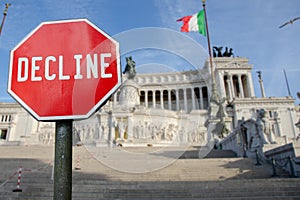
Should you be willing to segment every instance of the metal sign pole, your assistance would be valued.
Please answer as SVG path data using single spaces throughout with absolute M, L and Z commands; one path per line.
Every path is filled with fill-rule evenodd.
M 54 175 L 54 200 L 72 200 L 72 130 L 73 120 L 62 120 L 60 121 L 56 121 L 55 134 L 55 152 Z

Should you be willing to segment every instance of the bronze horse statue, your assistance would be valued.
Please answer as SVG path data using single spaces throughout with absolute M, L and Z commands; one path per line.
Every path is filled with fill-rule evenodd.
M 134 78 L 136 74 L 135 65 L 135 61 L 133 61 L 131 55 L 130 57 L 126 57 L 126 63 L 127 63 L 123 72 L 123 74 L 127 74 L 128 79 L 132 79 Z

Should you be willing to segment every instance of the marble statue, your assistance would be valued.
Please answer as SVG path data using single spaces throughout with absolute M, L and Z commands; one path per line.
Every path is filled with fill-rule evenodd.
M 223 105 L 226 99 L 226 98 L 223 97 L 223 99 L 218 101 L 218 103 L 216 100 L 216 105 L 218 105 L 218 110 L 216 116 L 221 119 L 221 122 L 225 116 L 224 106 Z
M 266 111 L 264 109 L 260 109 L 256 111 L 256 119 L 249 119 L 245 121 L 243 118 L 239 123 L 239 127 L 241 131 L 242 137 L 244 138 L 244 142 L 246 146 L 246 149 L 252 151 L 256 149 L 260 149 L 263 148 L 264 144 L 273 143 L 275 143 L 275 141 L 266 139 L 268 138 L 265 137 L 271 134 L 271 133 L 269 125 L 265 118 Z
M 118 123 L 117 121 L 117 125 L 119 132 L 120 135 L 118 136 L 122 139 L 125 139 L 125 134 L 127 127 L 125 123 L 121 117 L 121 119 Z
M 269 121 L 266 116 L 266 111 L 263 109 L 261 109 L 257 111 L 257 118 L 256 123 L 258 127 L 258 132 L 259 130 L 261 135 L 262 134 L 267 143 L 274 144 L 276 144 L 276 142 L 274 138 L 274 133 L 272 131 Z

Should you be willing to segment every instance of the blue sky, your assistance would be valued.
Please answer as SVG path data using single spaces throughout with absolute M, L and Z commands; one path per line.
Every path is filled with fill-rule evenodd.
M 42 22 L 69 19 L 86 18 L 110 35 L 117 38 L 124 33 L 128 33 L 132 30 L 140 30 L 148 27 L 164 29 L 177 36 L 162 36 L 161 41 L 167 41 L 173 39 L 172 43 L 178 45 L 181 54 L 185 50 L 193 53 L 189 55 L 197 55 L 189 45 L 181 46 L 180 42 L 188 40 L 195 42 L 207 51 L 207 45 L 206 38 L 197 33 L 179 33 L 181 23 L 175 21 L 183 16 L 193 14 L 202 9 L 202 0 L 79 0 L 10 0 L 5 1 L 0 0 L 0 11 L 4 11 L 4 3 L 11 3 L 0 40 L 0 101 L 13 101 L 6 92 L 9 61 L 9 52 L 29 33 Z M 211 45 L 232 47 L 236 56 L 248 58 L 254 68 L 253 79 L 255 87 L 256 96 L 260 97 L 260 93 L 258 81 L 255 71 L 259 70 L 263 71 L 263 79 L 267 96 L 287 96 L 288 94 L 284 78 L 283 69 L 285 69 L 288 77 L 292 95 L 295 99 L 300 83 L 300 43 L 299 39 L 300 27 L 300 20 L 281 29 L 277 28 L 283 23 L 300 15 L 300 0 L 228 0 L 224 1 L 216 0 L 207 0 L 207 11 Z M 141 49 L 124 52 L 122 46 L 127 41 L 120 41 L 121 55 L 132 55 L 138 66 L 144 66 L 151 73 L 152 63 L 158 66 L 164 66 L 164 70 L 187 70 L 196 65 L 203 66 L 202 59 L 197 60 L 197 64 L 188 61 L 171 51 L 166 51 L 169 47 L 164 48 L 153 53 L 151 45 Z M 157 39 L 149 34 L 148 39 L 149 44 Z M 121 61 L 123 66 L 125 62 L 123 57 Z M 182 36 L 186 40 L 179 40 Z M 137 34 L 135 39 L 139 40 Z

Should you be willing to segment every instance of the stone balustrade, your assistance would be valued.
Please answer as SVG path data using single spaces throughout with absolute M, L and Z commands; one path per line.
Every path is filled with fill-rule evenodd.
M 292 143 L 294 142 L 269 150 L 264 153 L 267 159 L 269 160 L 273 160 L 274 164 L 278 167 L 282 168 L 287 171 L 288 171 L 290 175 L 294 177 L 300 175 L 300 144 L 298 143 Z
M 242 157 L 244 154 L 243 146 L 240 138 L 238 130 L 235 130 L 231 133 L 225 138 L 221 141 L 220 141 L 219 145 L 225 150 L 230 150 L 234 151 L 237 155 L 237 156 Z

